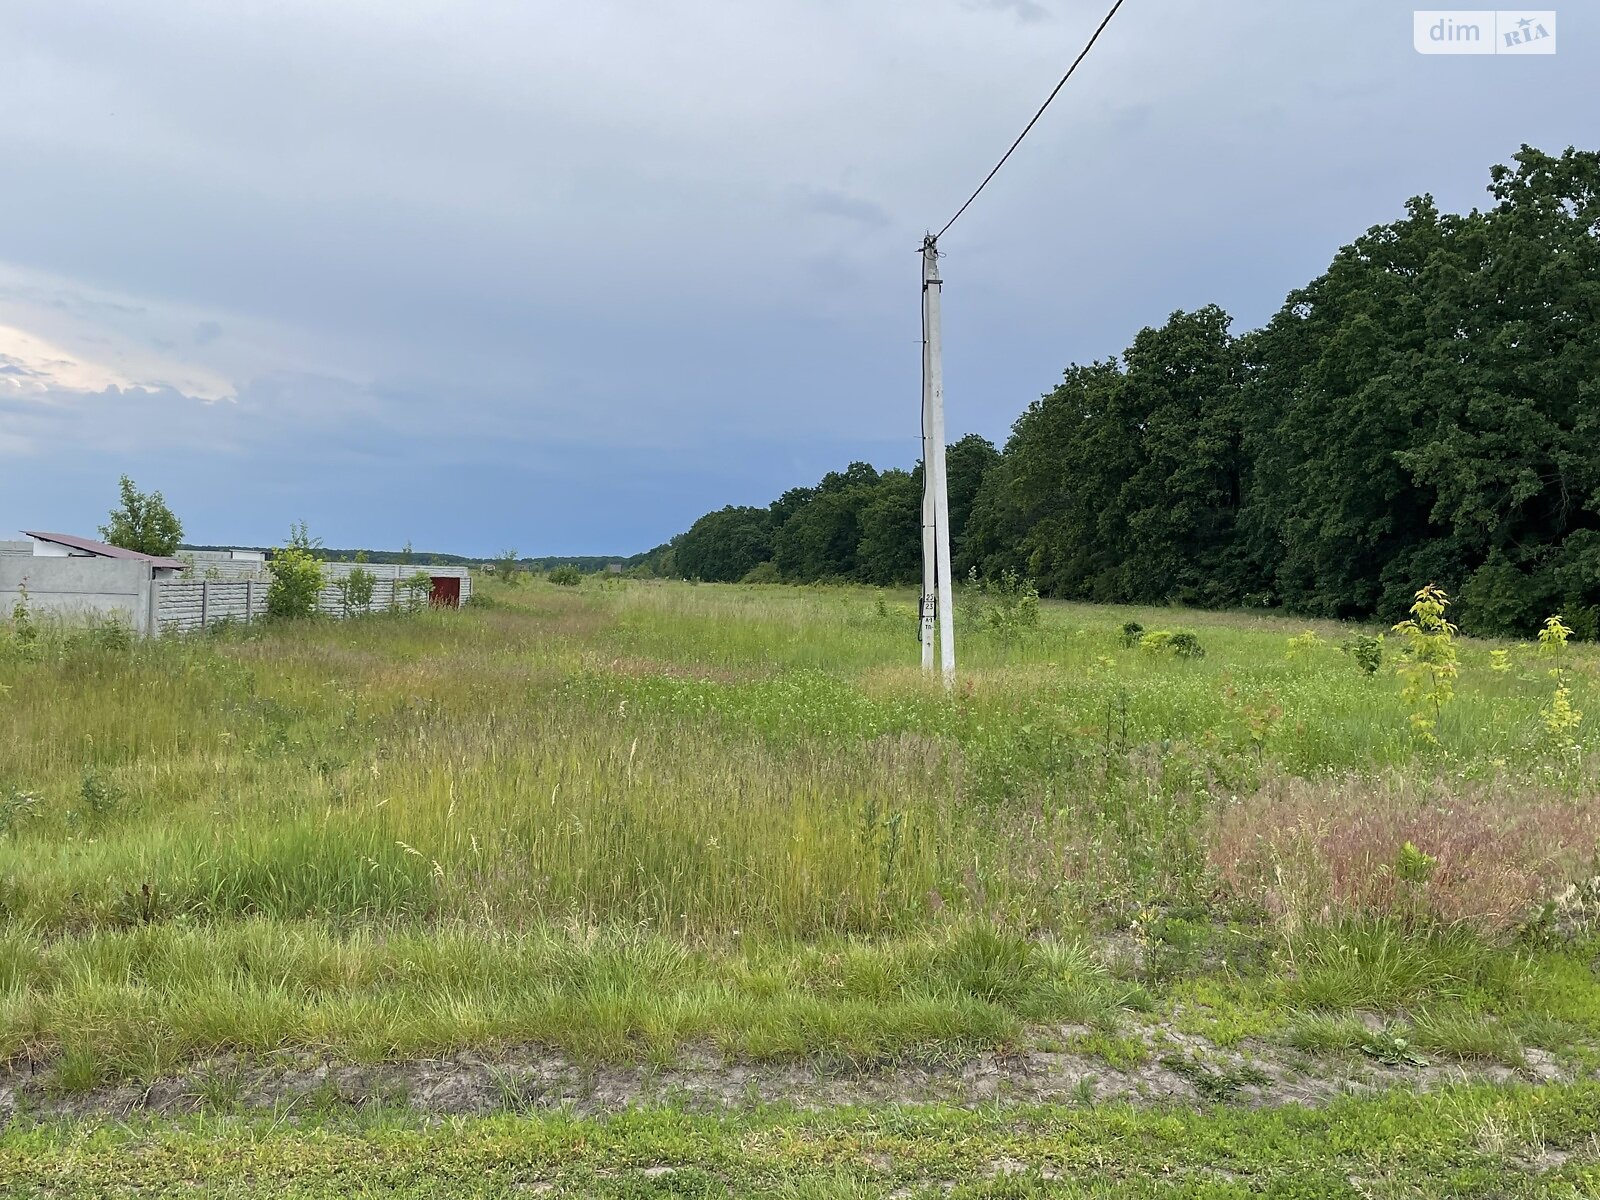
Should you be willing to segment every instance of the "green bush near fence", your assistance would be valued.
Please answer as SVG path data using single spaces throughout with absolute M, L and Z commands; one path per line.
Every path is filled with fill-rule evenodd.
M 304 521 L 293 527 L 287 545 L 274 550 L 267 566 L 272 576 L 268 591 L 267 614 L 269 618 L 289 620 L 310 618 L 316 614 L 319 595 L 324 584 L 322 565 L 313 553 L 316 543 L 310 538 Z

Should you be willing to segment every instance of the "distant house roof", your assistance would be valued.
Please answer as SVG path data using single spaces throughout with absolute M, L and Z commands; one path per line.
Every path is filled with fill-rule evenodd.
M 22 530 L 25 535 L 36 540 L 60 545 L 87 555 L 141 561 L 145 562 L 156 568 L 175 569 L 185 569 L 188 565 L 184 560 L 151 555 L 72 535 Z

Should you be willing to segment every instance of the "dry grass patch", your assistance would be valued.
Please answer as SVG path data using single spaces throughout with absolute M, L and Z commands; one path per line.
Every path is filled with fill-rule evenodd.
M 1268 911 L 1294 925 L 1322 923 L 1353 915 L 1408 915 L 1500 934 L 1516 927 L 1574 879 L 1591 875 L 1600 841 L 1600 808 L 1584 794 L 1522 781 L 1417 780 L 1391 773 L 1377 778 L 1313 779 L 1270 777 L 1257 793 L 1228 801 L 1212 816 L 1207 851 L 1216 875 L 1236 894 L 1258 900 Z M 1429 860 L 1401 861 L 1408 843 Z

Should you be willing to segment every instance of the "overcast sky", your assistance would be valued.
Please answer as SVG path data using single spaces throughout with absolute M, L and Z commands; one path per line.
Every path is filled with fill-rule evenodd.
M 853 459 L 908 466 L 918 453 L 918 242 L 965 198 L 1058 78 L 1104 11 L 1102 0 L 11 0 L 0 6 L 0 539 L 25 526 L 93 535 L 124 472 L 168 497 L 196 543 L 272 544 L 302 517 L 331 545 L 536 554 L 629 553 L 656 544 L 722 503 L 759 503 Z M 1412 47 L 1412 8 L 1384 0 L 1131 0 L 1023 148 L 943 242 L 949 432 L 1004 438 L 1012 420 L 1072 362 L 1106 357 L 1173 310 L 1219 302 L 1243 329 L 1260 324 L 1346 242 L 1426 190 L 1451 210 L 1484 204 L 1488 169 L 1522 145 L 1597 147 L 1600 20 L 1591 3 L 1561 9 L 1555 57 L 1421 56 Z

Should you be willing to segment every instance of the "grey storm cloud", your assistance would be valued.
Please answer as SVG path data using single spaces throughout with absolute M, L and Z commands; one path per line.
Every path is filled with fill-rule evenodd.
M 303 516 L 335 544 L 394 544 L 432 529 L 439 549 L 626 552 L 664 540 L 710 506 L 759 502 L 857 457 L 904 466 L 917 454 L 917 242 L 950 216 L 1033 112 L 1105 11 L 1103 0 L 776 0 L 756 5 L 728 0 L 429 0 L 399 6 L 375 0 L 165 0 L 158 5 L 54 0 L 7 6 L 0 90 L 0 154 L 14 169 L 0 190 L 0 384 L 0 524 L 93 528 L 120 469 L 191 503 L 205 540 L 263 540 Z M 1223 5 L 1129 4 L 1014 159 L 944 241 L 946 382 L 951 431 L 996 437 L 1071 361 L 1103 358 L 1174 309 L 1218 301 L 1248 328 L 1326 265 L 1338 246 L 1424 190 L 1452 209 L 1481 203 L 1489 167 L 1527 142 L 1555 149 L 1593 137 L 1589 83 L 1600 68 L 1596 26 L 1564 10 L 1560 54 L 1540 59 L 1421 57 L 1411 49 L 1410 13 L 1385 0 L 1319 5 L 1243 0 Z

